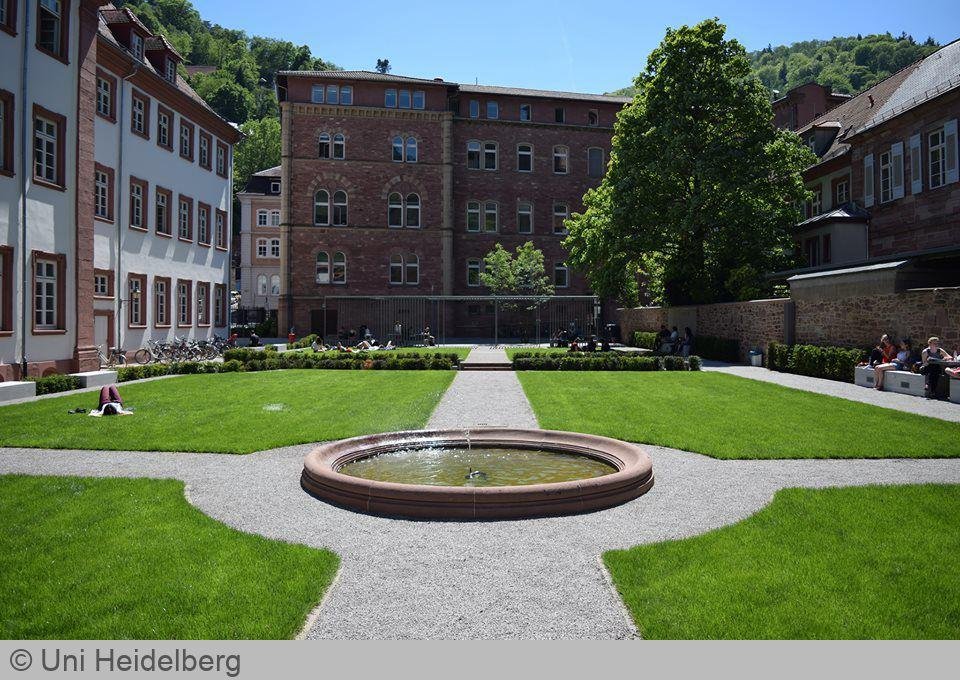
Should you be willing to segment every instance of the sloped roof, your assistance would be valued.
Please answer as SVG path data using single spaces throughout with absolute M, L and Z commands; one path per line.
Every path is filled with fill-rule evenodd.
M 253 173 L 253 176 L 264 177 L 281 177 L 281 166 L 276 166 L 271 168 L 270 168 Z
M 456 83 L 449 82 L 442 79 L 428 79 L 379 73 L 375 71 L 354 70 L 350 71 L 334 70 L 312 71 L 288 71 L 279 71 L 278 76 L 297 77 L 308 77 L 330 79 L 342 79 L 387 82 L 406 82 L 439 85 L 456 85 Z
M 460 92 L 467 93 L 533 97 L 557 99 L 572 99 L 584 101 L 591 101 L 613 103 L 628 103 L 632 101 L 632 97 L 599 94 L 583 93 L 497 86 L 461 84 L 459 88 Z
M 176 50 L 168 40 L 162 35 L 154 35 L 146 39 L 145 44 L 145 49 L 148 51 L 168 51 L 180 61 L 184 61 L 183 57 Z
M 863 221 L 870 218 L 870 213 L 856 205 L 850 204 L 846 204 L 837 209 L 811 217 L 796 225 L 796 228 L 800 230 L 818 223 L 846 221 Z

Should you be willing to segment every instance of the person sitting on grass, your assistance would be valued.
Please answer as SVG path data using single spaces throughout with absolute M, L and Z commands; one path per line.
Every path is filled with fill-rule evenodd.
M 595 352 L 597 349 L 597 344 L 595 336 L 591 335 L 588 340 L 586 344 L 586 351 L 591 352 Z
M 329 349 L 322 341 L 318 336 L 311 344 L 311 348 L 315 352 L 324 352 Z
M 919 372 L 926 376 L 925 397 L 929 399 L 935 398 L 940 377 L 944 372 L 944 366 L 939 362 L 952 360 L 953 358 L 947 351 L 940 347 L 940 342 L 939 338 L 934 336 L 928 339 L 928 345 L 921 354 L 921 358 L 922 364 Z
M 911 352 L 909 343 L 907 339 L 902 339 L 899 344 L 899 348 L 894 356 L 890 357 L 887 347 L 883 347 L 882 354 L 884 362 L 874 366 L 875 374 L 875 383 L 874 388 L 878 390 L 882 390 L 883 386 L 885 371 L 894 370 L 900 371 L 908 369 Z M 892 347 L 894 343 L 888 343 Z
M 336 349 L 342 352 L 352 353 L 353 349 L 348 346 L 343 345 L 342 342 L 338 341 Z
M 89 415 L 96 417 L 114 415 L 132 415 L 133 412 L 125 409 L 123 403 L 116 385 L 111 385 L 107 386 L 103 386 L 99 394 L 99 405 L 97 409 L 91 411 Z
M 358 351 L 368 351 L 377 349 L 378 347 L 375 340 L 372 341 L 365 339 L 356 345 L 355 349 Z

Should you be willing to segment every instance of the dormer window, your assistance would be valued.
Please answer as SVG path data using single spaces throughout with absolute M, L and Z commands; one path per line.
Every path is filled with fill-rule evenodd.
M 131 48 L 135 57 L 142 61 L 144 57 L 144 42 L 142 37 L 134 31 L 131 35 Z
M 807 142 L 809 149 L 815 153 L 816 153 L 816 139 L 813 135 L 808 138 Z
M 275 194 L 279 194 L 280 192 L 280 182 L 274 181 L 276 182 L 271 182 L 271 193 Z
M 175 61 L 173 59 L 167 58 L 165 62 L 165 75 L 167 80 L 171 82 L 176 82 L 176 76 L 177 70 Z

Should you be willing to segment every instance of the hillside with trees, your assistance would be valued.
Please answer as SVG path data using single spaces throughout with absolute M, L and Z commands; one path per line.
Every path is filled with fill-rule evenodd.
M 829 40 L 812 40 L 774 47 L 768 45 L 765 49 L 748 53 L 752 71 L 769 91 L 783 93 L 792 88 L 812 81 L 832 87 L 835 92 L 854 94 L 870 87 L 900 69 L 938 49 L 940 45 L 929 37 L 921 44 L 905 33 L 897 37 L 887 33 L 863 36 L 835 37 Z M 632 86 L 617 90 L 614 94 L 633 95 L 636 89 Z

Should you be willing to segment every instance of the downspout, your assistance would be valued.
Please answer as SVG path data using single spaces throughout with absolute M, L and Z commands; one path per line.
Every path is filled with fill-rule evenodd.
M 27 95 L 27 71 L 29 48 L 30 17 L 32 13 L 30 0 L 23 0 L 24 18 L 21 84 L 21 110 L 20 163 L 21 194 L 20 199 L 20 243 L 21 293 L 20 298 L 21 320 L 20 345 L 21 369 L 21 381 L 27 377 L 28 364 L 27 355 L 27 305 L 32 296 L 27 265 L 27 150 L 28 118 Z
M 115 317 L 116 329 L 115 342 L 117 348 L 123 348 L 122 330 L 123 326 L 123 293 L 121 260 L 122 256 L 122 236 L 124 232 L 122 225 L 121 216 L 123 188 L 123 170 L 125 119 L 124 114 L 125 92 L 124 84 L 137 74 L 139 68 L 137 64 L 133 64 L 133 70 L 120 80 L 117 124 L 119 129 L 117 168 L 115 183 L 114 210 L 116 230 L 116 257 L 114 291 L 116 298 L 116 313 Z M 109 356 L 111 347 L 104 353 Z M 145 295 L 146 291 L 142 291 L 140 295 Z

